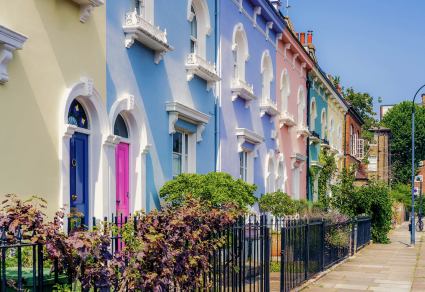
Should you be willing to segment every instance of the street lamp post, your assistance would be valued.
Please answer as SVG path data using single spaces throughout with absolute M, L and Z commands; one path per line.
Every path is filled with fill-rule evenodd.
M 412 205 L 411 212 L 411 245 L 415 245 L 415 217 L 414 196 L 414 192 L 415 186 L 414 188 L 415 172 L 415 147 L 414 149 L 415 141 L 415 137 L 414 133 L 415 129 L 415 100 L 420 91 L 424 88 L 425 88 L 425 84 L 418 89 L 418 90 L 414 96 L 412 103 L 412 127 L 411 131 L 412 153 L 412 169 L 411 184 L 412 182 L 411 191 L 411 201 Z

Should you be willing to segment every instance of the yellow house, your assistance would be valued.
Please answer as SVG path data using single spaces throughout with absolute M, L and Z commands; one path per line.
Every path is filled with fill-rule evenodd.
M 75 130 L 67 121 L 70 104 L 75 98 L 88 109 L 88 117 L 93 126 L 97 123 L 99 127 L 105 126 L 106 110 L 102 112 L 101 108 L 105 108 L 106 80 L 106 65 L 105 60 L 106 48 L 106 14 L 103 0 L 15 0 L 2 2 L 0 12 L 0 117 L 1 130 L 0 157 L 0 197 L 7 193 L 16 193 L 26 197 L 36 194 L 48 200 L 48 214 L 50 215 L 58 208 L 68 203 L 63 193 L 69 188 L 69 176 L 63 175 L 63 169 L 69 167 L 69 146 L 70 136 Z M 104 187 L 101 176 L 89 162 L 89 174 L 95 183 L 91 187 L 99 196 Z M 90 132 L 90 153 L 94 154 L 99 153 L 98 148 L 103 146 L 101 134 Z M 97 112 L 89 110 L 95 106 Z M 91 210 L 88 214 L 93 215 L 95 211 Z

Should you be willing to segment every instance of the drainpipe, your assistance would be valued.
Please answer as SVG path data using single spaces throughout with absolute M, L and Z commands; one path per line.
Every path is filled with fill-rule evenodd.
M 306 188 L 307 200 L 312 202 L 312 198 L 310 190 L 310 179 L 311 179 L 309 171 L 310 171 L 310 156 L 309 149 L 310 141 L 310 137 L 308 136 L 306 142 L 307 140 L 306 147 L 306 151 L 307 157 L 306 161 L 307 165 L 306 176 Z M 310 128 L 310 122 L 311 124 L 310 117 L 310 80 L 307 72 L 306 88 L 307 86 L 307 124 L 309 130 Z
M 217 88 L 217 92 L 215 98 L 215 123 L 214 152 L 214 168 L 217 172 L 218 164 L 218 155 L 220 139 L 220 132 L 219 113 L 220 115 L 219 106 L 219 99 L 221 92 L 221 80 L 216 88 Z M 217 71 L 221 77 L 221 65 L 218 59 L 219 39 L 220 24 L 219 19 L 219 0 L 214 0 L 215 10 L 215 60 Z

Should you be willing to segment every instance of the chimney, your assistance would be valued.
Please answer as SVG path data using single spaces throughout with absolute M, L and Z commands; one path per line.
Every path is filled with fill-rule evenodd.
M 310 30 L 309 32 L 308 30 L 307 39 L 308 45 L 312 45 L 313 41 L 313 34 L 311 33 L 314 33 Z
M 273 5 L 275 9 L 279 11 L 281 6 L 281 0 L 270 0 L 271 4 Z
M 300 39 L 299 39 L 302 45 L 305 45 L 305 33 L 303 32 L 301 33 L 300 34 Z
M 422 94 L 421 98 L 422 96 L 422 106 L 425 107 L 425 94 Z

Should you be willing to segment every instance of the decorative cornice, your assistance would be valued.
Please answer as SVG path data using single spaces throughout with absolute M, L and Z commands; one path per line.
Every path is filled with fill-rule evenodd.
M 0 84 L 6 83 L 9 79 L 7 67 L 10 62 L 13 58 L 13 54 L 15 50 L 22 49 L 23 45 L 27 39 L 27 37 L 23 35 L 9 29 L 1 25 L 0 26 Z
M 243 144 L 247 142 L 254 145 L 253 156 L 254 158 L 257 157 L 257 149 L 260 144 L 264 141 L 263 137 L 245 128 L 236 128 L 236 133 L 238 144 L 238 152 L 240 152 L 244 151 L 243 146 Z
M 97 7 L 101 6 L 104 4 L 104 0 L 71 0 L 80 6 L 80 22 L 85 23 L 91 15 L 94 8 Z
M 197 127 L 197 142 L 202 141 L 202 135 L 205 128 L 205 124 L 207 124 L 209 120 L 210 116 L 206 114 L 189 107 L 178 102 L 167 102 L 166 105 L 166 110 L 169 114 L 169 134 L 176 133 L 175 124 L 179 119 L 181 119 L 196 125 Z

